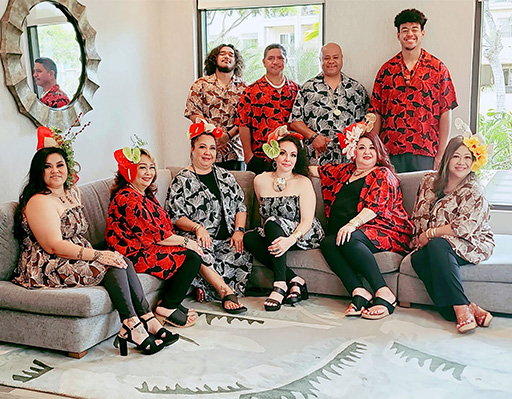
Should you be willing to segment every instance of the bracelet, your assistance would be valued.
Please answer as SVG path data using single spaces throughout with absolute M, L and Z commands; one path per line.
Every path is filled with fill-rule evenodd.
M 363 222 L 359 216 L 356 216 L 347 223 L 350 224 L 356 228 L 357 230 L 363 223 Z
M 77 256 L 79 260 L 83 260 L 83 255 L 84 247 L 80 247 L 79 252 L 78 250 L 78 254 Z
M 300 241 L 300 240 L 304 235 L 305 234 L 300 231 L 301 230 L 296 230 L 292 235 L 296 240 L 296 242 Z
M 101 254 L 101 252 L 96 250 L 94 250 L 93 257 L 91 260 L 92 261 L 96 261 L 100 258 Z
M 196 232 L 203 226 L 201 224 L 197 223 L 193 228 L 194 229 L 191 231 Z
M 317 133 L 315 133 L 311 136 L 309 140 L 312 142 L 319 136 L 319 133 L 315 132 Z
M 183 243 L 183 247 L 187 248 L 187 246 L 189 242 L 190 238 L 189 240 L 189 237 L 185 236 L 184 239 Z

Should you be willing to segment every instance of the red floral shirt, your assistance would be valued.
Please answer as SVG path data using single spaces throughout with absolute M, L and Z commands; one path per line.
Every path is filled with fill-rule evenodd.
M 127 257 L 133 262 L 135 270 L 139 273 L 147 273 L 162 279 L 169 279 L 184 262 L 186 258 L 186 248 L 179 246 L 166 246 L 156 244 L 174 234 L 174 229 L 169 215 L 159 204 L 155 198 L 151 199 L 138 193 L 131 188 L 127 187 L 118 191 L 109 206 L 105 236 L 107 245 L 110 250 L 115 250 Z
M 441 114 L 458 106 L 455 91 L 448 69 L 441 61 L 423 49 L 420 57 L 413 70 L 409 71 L 405 65 L 401 52 L 384 64 L 378 73 L 374 84 L 372 97 L 369 112 L 375 112 L 381 115 L 382 123 L 380 136 L 390 155 L 395 155 L 407 153 L 432 157 L 437 154 L 439 143 L 439 123 Z
M 44 104 L 52 108 L 59 108 L 64 106 L 70 103 L 68 96 L 62 91 L 60 89 L 59 85 L 55 85 L 50 88 L 40 100 Z
M 358 213 L 364 208 L 372 210 L 377 216 L 359 228 L 379 250 L 403 253 L 410 251 L 409 245 L 413 228 L 403 204 L 402 195 L 397 177 L 386 167 L 378 167 L 365 177 L 365 181 L 360 193 L 360 199 L 356 209 Z M 339 191 L 352 175 L 355 170 L 355 163 L 347 163 L 339 165 L 327 164 L 318 168 L 321 181 L 326 214 L 328 219 L 331 207 Z
M 263 77 L 258 80 L 246 88 L 239 101 L 237 113 L 236 125 L 248 127 L 251 131 L 252 143 L 252 150 L 255 156 L 262 158 L 266 157 L 262 149 L 263 144 L 267 141 L 267 136 L 276 128 L 282 125 L 289 126 L 288 122 L 295 98 L 299 89 L 299 85 L 292 81 L 286 78 L 286 82 L 280 92 L 274 88 Z

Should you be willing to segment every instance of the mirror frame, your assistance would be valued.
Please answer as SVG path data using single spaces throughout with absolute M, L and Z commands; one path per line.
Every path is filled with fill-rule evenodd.
M 76 0 L 9 0 L 6 10 L 0 21 L 0 57 L 3 65 L 5 84 L 13 96 L 21 113 L 29 118 L 37 126 L 41 125 L 58 129 L 65 130 L 73 124 L 81 112 L 83 116 L 92 109 L 92 99 L 99 86 L 97 82 L 97 74 L 98 66 L 101 60 L 95 49 L 95 43 L 96 31 L 90 26 L 85 11 L 86 7 Z M 27 83 L 27 74 L 24 66 L 21 61 L 23 53 L 21 47 L 21 36 L 23 32 L 23 24 L 32 7 L 43 2 L 52 3 L 64 13 L 68 20 L 75 28 L 82 55 L 82 72 L 78 90 L 70 104 L 62 108 L 51 108 L 39 101 L 37 96 Z

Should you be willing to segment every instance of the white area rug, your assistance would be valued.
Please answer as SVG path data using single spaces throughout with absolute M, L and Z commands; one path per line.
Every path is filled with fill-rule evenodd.
M 314 297 L 294 307 L 286 306 L 276 313 L 263 311 L 263 298 L 243 298 L 249 313 L 234 318 L 221 310 L 219 303 L 193 304 L 201 313 L 196 325 L 187 329 L 176 329 L 181 335 L 179 342 L 152 356 L 145 356 L 132 349 L 126 358 L 119 356 L 110 339 L 90 350 L 88 355 L 79 360 L 68 358 L 61 353 L 5 344 L 0 346 L 0 384 L 91 399 L 230 398 L 250 399 L 303 398 L 426 398 L 430 399 L 455 398 L 512 398 L 512 319 L 495 317 L 489 329 L 480 328 L 467 335 L 457 334 L 454 323 L 445 322 L 437 313 L 423 310 L 398 308 L 393 315 L 379 321 L 343 318 L 343 312 L 349 302 L 326 298 Z

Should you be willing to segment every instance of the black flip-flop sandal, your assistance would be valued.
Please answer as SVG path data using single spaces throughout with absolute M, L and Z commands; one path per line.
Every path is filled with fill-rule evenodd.
M 368 305 L 370 301 L 363 297 L 359 295 L 354 295 L 352 299 L 351 304 L 353 307 L 354 311 L 347 313 L 345 313 L 345 316 L 350 317 L 357 317 L 361 316 L 361 315 L 363 308 L 367 308 Z
M 372 307 L 368 308 L 370 311 L 373 306 L 380 305 L 385 306 L 386 310 L 382 313 L 373 315 L 371 314 L 362 313 L 361 316 L 362 317 L 366 319 L 375 320 L 381 319 L 393 313 L 397 304 L 397 300 L 396 300 L 392 303 L 391 303 L 384 299 L 380 297 L 375 297 L 372 303 Z
M 247 311 L 247 308 L 244 306 L 234 309 L 230 309 L 225 307 L 225 303 L 229 301 L 233 302 L 234 303 L 239 304 L 239 302 L 238 297 L 234 294 L 227 294 L 222 300 L 222 306 L 225 311 L 230 314 L 239 314 L 243 313 Z
M 190 327 L 194 325 L 196 321 L 196 319 L 190 322 L 187 322 L 188 316 L 186 308 L 181 307 L 186 310 L 184 311 L 179 307 L 171 313 L 168 317 L 164 318 L 164 322 L 169 324 L 175 327 L 181 328 Z M 158 316 L 163 317 L 163 316 L 157 313 Z

